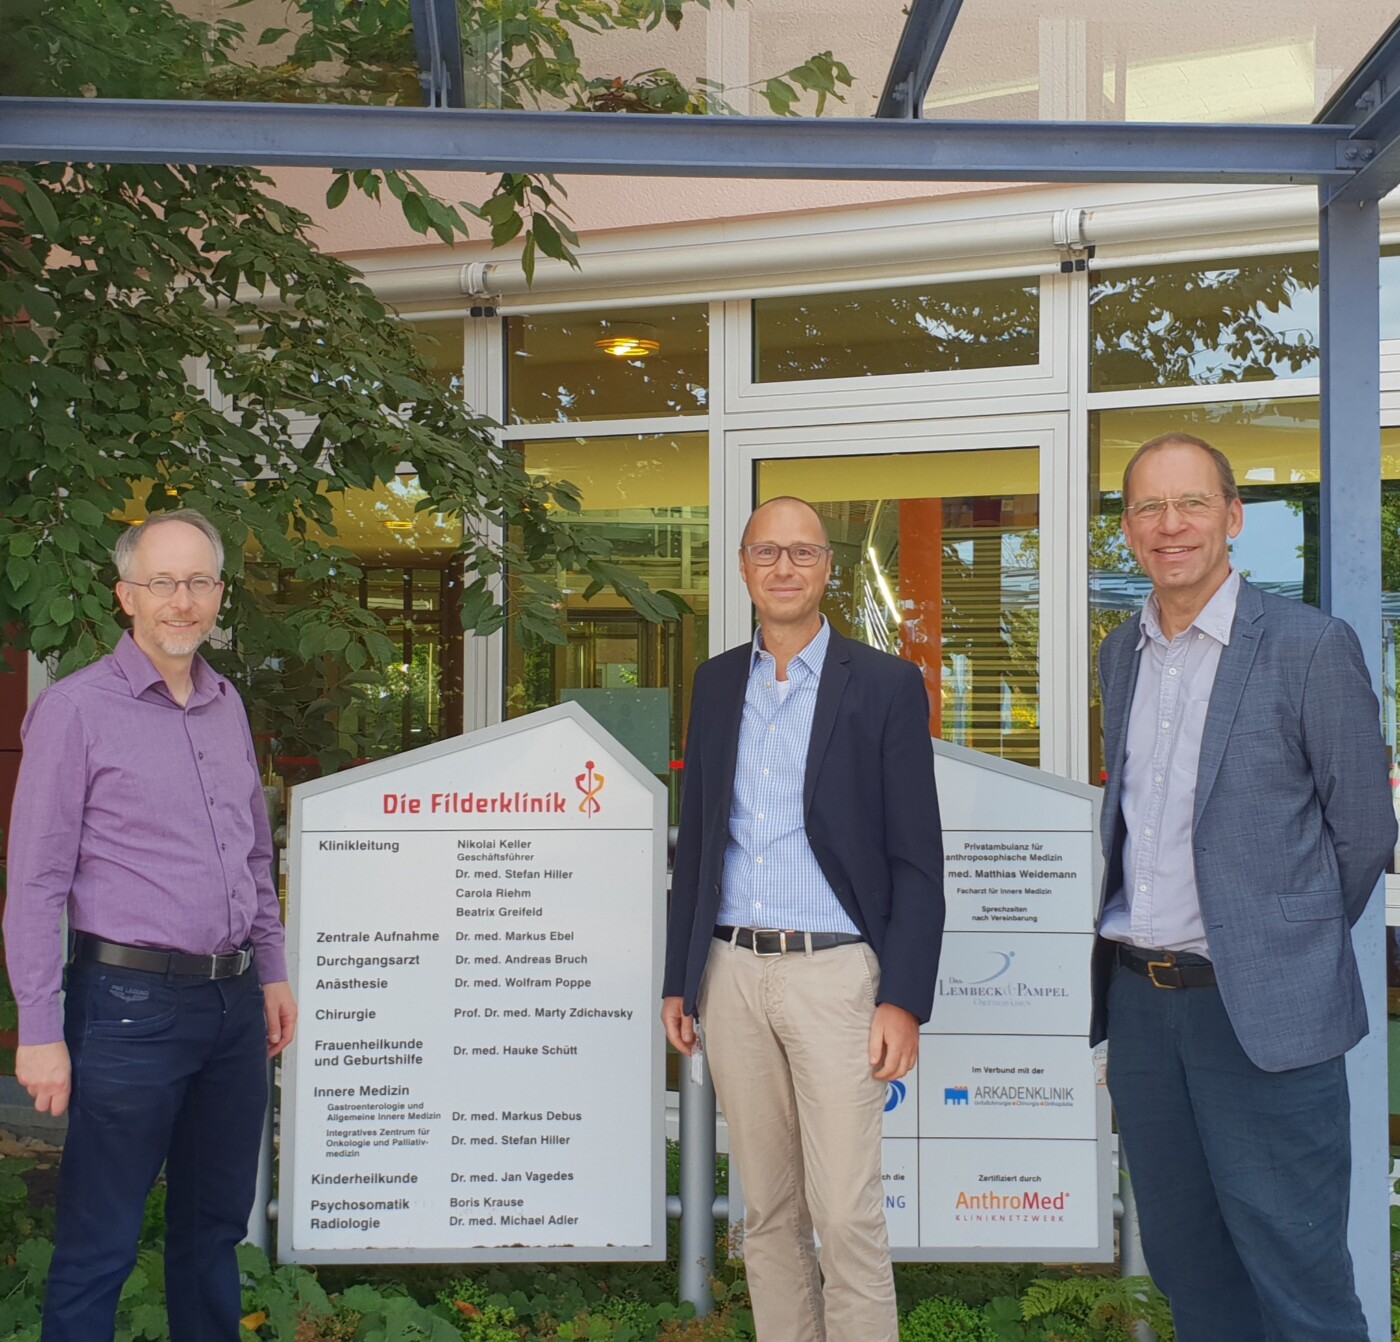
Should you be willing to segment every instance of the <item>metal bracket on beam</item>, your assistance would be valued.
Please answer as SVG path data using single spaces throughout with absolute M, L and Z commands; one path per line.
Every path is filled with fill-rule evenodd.
M 425 107 L 466 107 L 462 44 L 455 0 L 410 0 L 415 42 Z
M 1352 140 L 1337 145 L 1337 167 L 1342 168 L 1358 169 L 1375 158 L 1376 148 L 1375 142 Z
M 951 34 L 963 0 L 912 0 L 875 114 L 877 118 L 896 119 L 916 119 L 921 116 L 923 101 Z

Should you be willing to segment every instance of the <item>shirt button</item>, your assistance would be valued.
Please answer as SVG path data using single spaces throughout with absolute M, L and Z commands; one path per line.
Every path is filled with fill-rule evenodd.
M 202 760 L 204 757 L 204 752 L 200 751 L 198 754 L 198 758 Z
M 221 843 L 220 845 L 221 851 L 226 851 L 226 843 Z
M 1153 832 L 1152 828 L 1148 827 L 1144 827 L 1144 835 L 1148 837 L 1152 836 Z
M 755 910 L 761 910 L 762 905 L 761 901 L 755 901 L 754 906 Z
M 1170 720 L 1163 720 L 1161 724 L 1163 730 L 1169 729 L 1171 725 Z
M 769 772 L 770 772 L 768 768 L 764 768 L 762 771 L 762 776 L 766 777 L 769 776 Z
M 1196 638 L 1200 640 L 1204 639 L 1205 635 L 1198 632 Z
M 762 856 L 759 856 L 755 859 L 757 864 L 762 864 L 764 860 Z
M 1139 883 L 1138 888 L 1139 892 L 1145 892 L 1148 890 L 1148 886 L 1144 883 Z
M 771 724 L 769 729 L 770 733 L 776 731 L 776 724 Z
M 1163 781 L 1163 774 L 1156 774 L 1153 782 L 1160 783 Z
M 1175 676 L 1179 673 L 1177 668 L 1168 668 L 1168 675 Z
M 764 813 L 758 813 L 756 819 L 761 821 L 765 819 Z
M 211 807 L 214 803 L 214 799 L 211 795 L 208 799 L 208 803 Z

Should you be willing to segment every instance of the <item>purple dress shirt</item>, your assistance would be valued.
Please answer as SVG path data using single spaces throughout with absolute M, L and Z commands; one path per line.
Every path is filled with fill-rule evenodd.
M 60 990 L 65 951 L 59 922 L 66 905 L 71 927 L 109 940 L 203 955 L 231 951 L 251 941 L 262 983 L 286 981 L 284 935 L 271 868 L 273 847 L 254 749 L 244 708 L 234 688 L 197 655 L 192 662 L 193 692 L 183 708 L 171 697 L 162 678 L 128 632 L 111 655 L 49 687 L 31 705 L 22 729 L 24 749 L 11 819 L 4 928 L 10 978 L 19 1009 L 20 1044 L 46 1044 L 64 1038 Z

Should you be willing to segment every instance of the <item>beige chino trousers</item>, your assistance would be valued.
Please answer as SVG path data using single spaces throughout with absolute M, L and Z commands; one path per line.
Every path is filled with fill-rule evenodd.
M 744 1250 L 759 1342 L 898 1342 L 897 1312 L 883 1206 L 881 1139 L 886 1083 L 873 1078 L 867 1047 L 880 971 L 874 951 L 864 943 L 766 958 L 715 939 L 697 1003 L 705 1050 L 726 1120 L 746 1202 Z

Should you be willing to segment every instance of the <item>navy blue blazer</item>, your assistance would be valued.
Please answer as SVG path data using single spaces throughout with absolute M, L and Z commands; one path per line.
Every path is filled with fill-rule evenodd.
M 1367 1032 L 1367 1018 L 1350 935 L 1393 851 L 1397 835 L 1377 705 L 1356 634 L 1344 622 L 1241 582 L 1230 643 L 1223 649 L 1208 706 L 1196 783 L 1192 841 L 1200 907 L 1223 1003 L 1244 1051 L 1260 1069 L 1279 1072 L 1341 1055 Z M 1120 801 L 1128 722 L 1139 666 L 1139 616 L 1108 635 L 1099 653 L 1107 782 L 1101 817 L 1105 868 L 1100 910 L 1121 886 L 1125 828 Z M 1099 937 L 1094 950 L 1092 1044 L 1111 1034 L 1106 996 L 1115 946 Z
M 926 1022 L 932 1006 L 944 920 L 942 841 L 929 728 L 928 696 L 921 672 L 912 664 L 841 636 L 832 628 L 818 690 L 804 780 L 807 837 L 819 865 L 840 902 L 875 951 L 881 966 L 878 1002 L 896 1004 Z M 693 1015 L 719 909 L 741 721 L 753 650 L 747 642 L 701 665 L 697 671 L 687 741 L 679 834 L 673 873 L 663 996 L 683 996 L 686 1014 Z

